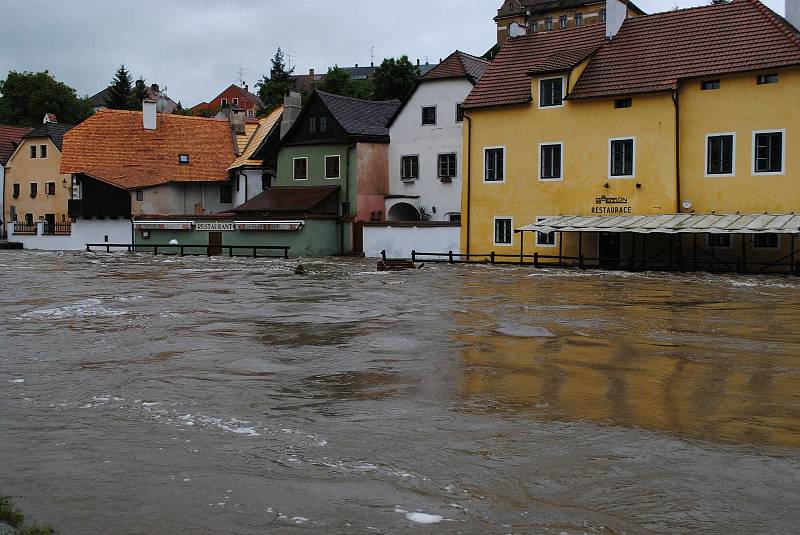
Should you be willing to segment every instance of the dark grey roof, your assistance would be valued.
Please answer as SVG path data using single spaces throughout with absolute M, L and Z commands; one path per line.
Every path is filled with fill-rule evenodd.
M 401 104 L 398 100 L 384 101 L 368 101 L 317 91 L 317 94 L 334 117 L 350 136 L 389 136 L 387 124 Z
M 76 125 L 63 124 L 59 123 L 46 123 L 26 134 L 24 138 L 30 138 L 47 137 L 55 144 L 59 151 L 62 151 L 63 141 L 63 135 L 76 126 Z
M 106 107 L 106 98 L 110 90 L 110 87 L 107 87 L 89 98 L 91 104 L 95 107 Z

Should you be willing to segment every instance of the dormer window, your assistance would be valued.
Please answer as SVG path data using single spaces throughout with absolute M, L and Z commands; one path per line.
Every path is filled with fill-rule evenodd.
M 553 28 L 553 19 L 551 18 L 546 18 L 544 22 L 545 30 L 547 31 L 551 31 Z
M 599 12 L 600 23 L 601 22 L 606 22 L 607 17 L 607 13 L 606 9 L 601 9 Z
M 190 160 L 189 159 L 189 155 L 187 154 L 180 154 L 179 157 L 179 164 L 182 165 L 188 165 Z
M 550 107 L 558 107 L 563 106 L 563 78 L 559 77 L 557 78 L 543 79 L 539 81 L 540 96 L 539 108 Z
M 568 25 L 568 21 L 567 16 L 561 16 L 559 19 L 559 23 L 560 29 L 567 29 Z
M 575 13 L 574 18 L 575 26 L 578 27 L 583 26 L 583 14 L 581 13 Z

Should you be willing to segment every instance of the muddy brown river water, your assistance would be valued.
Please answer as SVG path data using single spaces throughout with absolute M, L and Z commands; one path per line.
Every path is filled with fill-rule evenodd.
M 799 533 L 800 513 L 800 279 L 595 273 L 445 266 L 400 273 L 376 273 L 372 261 L 307 261 L 308 275 L 294 276 L 295 261 L 175 258 L 126 255 L 1 252 L 0 261 L 0 494 L 8 495 L 33 518 L 58 526 L 63 534 L 463 533 L 474 534 Z

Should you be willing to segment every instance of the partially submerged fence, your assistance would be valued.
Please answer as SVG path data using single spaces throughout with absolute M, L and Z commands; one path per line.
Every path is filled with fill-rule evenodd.
M 583 270 L 597 269 L 627 271 L 662 271 L 732 273 L 789 273 L 800 277 L 800 263 L 794 260 L 798 253 L 796 252 L 774 261 L 746 261 L 739 259 L 732 261 L 724 261 L 713 257 L 708 259 L 664 258 L 608 258 L 587 256 L 545 255 L 535 253 L 531 255 L 523 254 L 503 254 L 494 252 L 475 254 L 464 254 L 451 251 L 445 252 L 422 252 L 411 250 L 411 262 L 454 264 L 480 264 L 535 267 L 539 269 L 548 268 L 575 268 Z M 381 255 L 384 261 L 397 259 L 387 258 L 385 250 Z
M 263 246 L 197 245 L 148 244 L 130 244 L 99 243 L 95 244 L 86 244 L 86 251 L 90 252 L 96 249 L 108 251 L 124 249 L 128 252 L 151 252 L 155 255 L 192 256 L 219 256 L 226 252 L 229 257 L 275 258 L 289 259 L 289 246 Z M 262 254 L 266 252 L 282 251 L 281 255 L 277 256 L 273 254 Z

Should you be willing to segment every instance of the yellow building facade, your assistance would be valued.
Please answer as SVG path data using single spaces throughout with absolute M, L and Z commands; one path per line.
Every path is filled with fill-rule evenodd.
M 29 227 L 43 220 L 52 224 L 68 222 L 68 202 L 71 197 L 71 177 L 60 173 L 61 152 L 60 148 L 63 135 L 71 126 L 52 123 L 48 123 L 28 134 L 22 141 L 7 163 L 5 174 L 5 210 L 4 219 L 8 222 L 16 221 L 20 225 Z
M 607 72 L 625 64 L 613 65 L 615 50 L 581 36 L 576 45 L 556 52 L 537 52 L 535 36 L 510 40 L 507 58 L 517 58 L 530 86 L 526 102 L 505 104 L 515 79 L 510 77 L 508 63 L 490 70 L 465 104 L 469 127 L 465 129 L 465 179 L 462 197 L 462 254 L 484 255 L 493 252 L 502 260 L 514 261 L 513 256 L 538 254 L 543 262 L 573 263 L 582 255 L 589 265 L 606 263 L 609 267 L 646 267 L 640 260 L 663 262 L 670 267 L 725 268 L 732 270 L 749 262 L 765 262 L 759 269 L 772 270 L 766 263 L 800 260 L 791 235 L 738 232 L 720 236 L 703 233 L 566 232 L 562 233 L 516 232 L 524 227 L 558 216 L 627 217 L 657 215 L 773 214 L 791 216 L 800 211 L 800 66 L 790 65 L 723 74 L 713 71 L 678 80 L 670 87 L 644 93 L 622 87 L 637 81 L 608 79 Z M 690 24 L 692 16 L 726 17 L 725 9 L 734 10 L 780 35 L 781 29 L 765 17 L 756 0 L 736 0 L 733 5 L 685 10 L 664 21 L 660 15 L 627 20 L 613 42 L 629 56 L 638 42 L 625 42 L 626 30 L 646 41 L 648 25 L 656 32 L 667 25 Z M 793 50 L 787 49 L 787 64 L 800 57 L 800 38 L 786 35 Z M 530 55 L 542 54 L 547 72 L 531 72 Z M 586 59 L 574 53 L 563 70 L 553 64 L 576 48 Z M 544 101 L 552 87 L 561 88 L 553 103 Z M 549 50 L 557 44 L 552 38 L 540 44 Z M 502 173 L 497 173 L 497 154 L 502 154 Z

